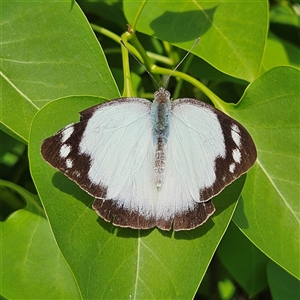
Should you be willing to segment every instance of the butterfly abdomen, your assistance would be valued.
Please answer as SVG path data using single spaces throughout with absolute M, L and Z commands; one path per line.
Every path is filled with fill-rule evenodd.
M 163 182 L 164 182 L 165 168 L 165 158 L 164 143 L 162 139 L 158 137 L 158 141 L 156 146 L 155 155 L 155 164 L 154 169 L 156 181 L 156 186 L 158 187 L 162 186 Z

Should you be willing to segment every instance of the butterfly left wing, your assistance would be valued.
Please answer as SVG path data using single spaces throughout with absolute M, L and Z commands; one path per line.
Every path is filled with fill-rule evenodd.
M 221 192 L 226 186 L 246 172 L 254 163 L 256 159 L 256 148 L 250 135 L 242 125 L 228 116 L 209 105 L 194 99 L 185 98 L 173 101 L 170 116 L 170 131 L 166 147 L 165 180 L 164 184 L 159 192 L 157 216 L 169 216 L 173 221 L 173 230 L 192 229 L 202 224 L 215 211 L 210 199 Z
M 41 152 L 46 161 L 77 183 L 81 188 L 96 198 L 93 207 L 105 220 L 110 221 L 117 225 L 136 228 L 147 228 L 155 226 L 155 209 L 154 205 L 157 194 L 153 172 L 154 160 L 154 149 L 150 114 L 151 102 L 145 99 L 135 98 L 120 98 L 92 107 L 82 112 L 80 122 L 66 127 L 53 136 L 45 140 L 42 145 Z

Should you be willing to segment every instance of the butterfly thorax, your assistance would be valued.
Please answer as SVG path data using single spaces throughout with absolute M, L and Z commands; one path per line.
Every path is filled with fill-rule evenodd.
M 169 132 L 169 118 L 171 103 L 170 97 L 170 93 L 163 88 L 161 86 L 158 91 L 154 95 L 154 99 L 151 110 L 152 127 L 153 139 L 155 147 L 155 164 L 154 169 L 156 180 L 156 184 L 158 188 L 163 184 L 164 178 L 165 163 L 166 159 L 165 154 L 165 147 L 167 143 Z

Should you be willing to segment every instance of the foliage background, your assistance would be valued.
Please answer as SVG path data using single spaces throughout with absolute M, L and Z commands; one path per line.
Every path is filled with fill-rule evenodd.
M 250 2 L 186 1 L 80 1 L 78 5 L 69 1 L 18 2 L 1 0 L 1 7 L 1 179 L 1 298 L 8 299 L 174 298 L 227 299 L 238 297 L 264 299 L 298 299 L 300 271 L 299 252 L 299 67 L 299 4 L 285 1 L 270 3 L 263 1 Z M 218 211 L 206 224 L 195 230 L 177 233 L 160 231 L 156 229 L 143 231 L 116 228 L 98 218 L 91 208 L 92 199 L 42 160 L 39 151 L 42 140 L 67 124 L 78 120 L 78 112 L 92 105 L 119 97 L 124 87 L 123 72 L 128 76 L 128 67 L 122 65 L 122 55 L 119 40 L 128 23 L 132 25 L 142 46 L 135 39 L 129 40 L 135 48 L 131 48 L 155 76 L 169 73 L 199 35 L 202 40 L 190 56 L 181 66 L 177 77 L 170 80 L 168 87 L 174 98 L 191 97 L 213 102 L 216 106 L 240 121 L 251 133 L 258 148 L 258 160 L 247 176 L 240 179 L 213 200 Z M 128 93 L 151 98 L 155 89 L 149 77 L 135 61 L 131 59 L 131 79 L 126 79 L 123 95 Z M 186 73 L 191 74 L 194 80 L 187 77 Z

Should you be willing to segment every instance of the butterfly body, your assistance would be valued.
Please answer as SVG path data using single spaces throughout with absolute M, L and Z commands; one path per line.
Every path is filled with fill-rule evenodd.
M 161 187 L 164 181 L 165 165 L 166 156 L 165 158 L 165 147 L 168 141 L 170 122 L 169 118 L 170 110 L 171 106 L 170 93 L 163 88 L 159 88 L 159 89 L 154 95 L 154 100 L 151 107 L 152 130 L 153 134 L 153 140 L 156 148 L 155 153 L 155 163 L 154 170 L 156 179 L 156 183 L 157 187 Z
M 256 160 L 256 149 L 250 136 L 243 126 L 226 115 L 207 104 L 194 99 L 186 98 L 171 101 L 169 92 L 161 87 L 155 94 L 153 102 L 139 98 L 120 98 L 90 108 L 82 112 L 80 122 L 66 127 L 44 141 L 42 147 L 42 154 L 46 161 L 62 172 L 95 198 L 93 207 L 100 216 L 116 225 L 141 229 L 150 228 L 156 226 L 165 230 L 183 230 L 195 228 L 205 222 L 215 210 L 210 199 L 221 192 L 226 186 L 246 172 Z

